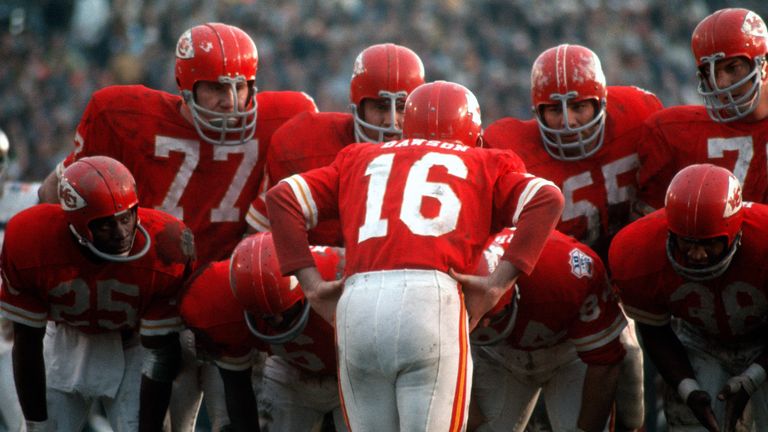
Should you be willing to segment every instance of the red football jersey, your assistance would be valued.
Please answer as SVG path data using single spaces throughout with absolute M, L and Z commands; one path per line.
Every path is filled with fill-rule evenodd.
M 352 114 L 329 112 L 322 113 L 306 112 L 297 115 L 279 128 L 273 135 L 267 154 L 267 170 L 270 187 L 274 186 L 277 182 L 292 175 L 331 164 L 339 151 L 346 146 L 356 141 L 354 133 L 354 120 Z M 340 247 L 343 243 L 341 229 L 337 220 L 326 220 L 309 232 L 309 244 L 335 245 Z M 260 197 L 253 201 L 246 218 L 249 224 L 258 231 L 267 231 L 271 228 L 267 218 L 264 196 Z
M 619 337 L 627 323 L 609 283 L 603 263 L 594 251 L 570 237 L 557 231 L 552 232 L 531 275 L 521 275 L 517 281 L 517 288 L 520 294 L 514 328 L 506 342 L 515 349 L 530 351 L 551 347 L 569 340 L 573 343 L 581 359 L 588 364 L 611 364 L 621 360 L 625 352 Z M 494 270 L 514 235 L 514 230 L 507 229 L 491 238 L 483 253 L 478 273 L 485 276 Z M 498 334 L 506 327 L 508 321 L 504 319 L 490 327 L 476 329 L 475 334 L 480 337 Z
M 149 233 L 152 244 L 147 254 L 132 262 L 111 262 L 97 259 L 79 244 L 68 228 L 64 212 L 58 205 L 41 204 L 19 213 L 8 224 L 2 252 L 3 291 L 0 295 L 0 307 L 7 318 L 16 322 L 35 327 L 44 327 L 47 321 L 64 322 L 88 333 L 128 329 L 138 329 L 142 335 L 161 335 L 183 329 L 177 304 L 177 297 L 189 270 L 194 249 L 192 234 L 180 221 L 162 212 L 150 209 L 139 208 L 140 223 Z M 146 241 L 142 233 L 137 233 L 133 253 L 142 249 Z
M 601 149 L 595 154 L 587 159 L 575 161 L 560 161 L 550 156 L 544 147 L 536 119 L 523 121 L 512 118 L 504 118 L 493 123 L 484 132 L 484 137 L 489 147 L 513 150 L 521 157 L 529 173 L 550 180 L 559 186 L 565 198 L 565 207 L 557 229 L 576 238 L 604 256 L 611 238 L 618 230 L 629 222 L 631 201 L 635 198 L 637 185 L 636 175 L 639 163 L 637 152 L 637 137 L 643 121 L 652 113 L 662 108 L 662 104 L 655 95 L 635 87 L 608 86 L 604 142 Z
M 434 269 L 446 272 L 451 268 L 464 272 L 473 270 L 475 261 L 490 234 L 505 227 L 530 222 L 516 239 L 521 243 L 505 257 L 524 272 L 529 271 L 538 257 L 542 246 L 560 211 L 562 197 L 554 185 L 542 179 L 515 171 L 517 158 L 508 152 L 475 148 L 447 142 L 411 139 L 384 143 L 380 145 L 354 144 L 343 149 L 331 165 L 283 180 L 284 184 L 273 188 L 268 195 L 269 211 L 284 212 L 280 198 L 297 204 L 288 214 L 273 215 L 273 229 L 282 271 L 287 274 L 308 265 L 302 237 L 295 238 L 297 225 L 315 226 L 318 220 L 340 218 L 347 258 L 346 274 L 389 269 Z M 291 228 L 276 225 L 281 224 L 294 224 Z
M 254 349 L 280 356 L 296 366 L 310 373 L 327 375 L 336 374 L 336 357 L 334 328 L 312 310 L 307 324 L 303 332 L 295 339 L 283 345 L 268 345 L 253 335 L 248 328 L 244 316 L 244 310 L 232 293 L 229 283 L 229 260 L 210 264 L 190 280 L 183 295 L 180 306 L 182 317 L 187 326 L 194 331 L 199 348 L 216 359 L 218 365 L 226 369 L 237 370 L 250 368 L 250 354 Z M 312 253 L 321 274 L 325 279 L 331 280 L 341 277 L 343 260 L 338 251 L 332 248 L 322 247 L 312 247 Z M 258 330 L 264 334 L 268 334 L 272 332 L 264 320 L 254 316 Z
M 673 316 L 688 322 L 721 343 L 739 342 L 764 337 L 768 329 L 768 323 L 765 318 L 768 314 L 768 241 L 768 205 L 745 203 L 741 245 L 725 273 L 719 277 L 706 281 L 690 281 L 677 274 L 668 261 L 666 250 L 668 231 L 665 210 L 661 209 L 631 224 L 618 233 L 610 248 L 609 262 L 614 283 L 618 290 L 627 315 L 644 324 L 660 326 L 668 323 Z
M 704 106 L 678 106 L 665 109 L 646 119 L 638 149 L 641 165 L 638 175 L 640 200 L 656 209 L 663 207 L 667 188 L 674 175 L 686 166 L 701 163 L 710 163 L 726 168 L 741 181 L 744 201 L 768 202 L 768 173 L 766 148 L 768 144 L 768 121 L 749 122 L 737 121 L 726 123 L 717 123 L 709 117 Z
M 75 149 L 63 162 L 62 169 L 83 156 L 106 155 L 121 161 L 135 176 L 141 206 L 162 210 L 184 221 L 193 231 L 197 240 L 197 252 L 200 262 L 225 259 L 246 231 L 245 215 L 249 204 L 259 193 L 264 170 L 266 149 L 274 131 L 287 120 L 297 113 L 315 109 L 313 100 L 301 92 L 257 92 L 258 107 L 256 133 L 251 143 L 235 146 L 212 145 L 201 140 L 193 127 L 180 114 L 182 100 L 180 96 L 138 86 L 111 86 L 94 93 L 79 124 L 75 140 Z

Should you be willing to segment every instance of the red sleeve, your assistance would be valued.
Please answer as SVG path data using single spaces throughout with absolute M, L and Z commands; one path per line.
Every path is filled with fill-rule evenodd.
M 656 120 L 658 116 L 651 116 L 643 125 L 640 141 L 638 145 L 638 155 L 640 162 L 638 173 L 638 200 L 650 206 L 654 209 L 659 209 L 663 207 L 667 187 L 674 174 L 673 169 L 673 158 Z
M 315 266 L 314 260 L 309 248 L 307 224 L 301 208 L 290 186 L 286 182 L 281 182 L 268 191 L 266 201 L 268 212 L 270 217 L 274 241 L 282 273 L 287 275 L 303 268 Z
M 534 192 L 533 196 L 529 198 L 526 193 L 544 180 L 537 178 L 533 178 L 525 185 L 525 189 L 520 196 L 517 206 L 522 206 L 519 217 L 513 222 L 517 229 L 514 237 L 507 248 L 502 259 L 509 261 L 517 268 L 526 274 L 531 273 L 539 257 L 548 237 L 559 221 L 564 205 L 564 199 L 558 188 L 550 183 L 544 185 Z

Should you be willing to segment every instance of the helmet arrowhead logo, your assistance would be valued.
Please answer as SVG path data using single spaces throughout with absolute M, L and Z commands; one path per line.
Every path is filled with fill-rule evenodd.
M 189 59 L 193 58 L 195 54 L 194 49 L 192 42 L 191 30 L 186 30 L 181 36 L 178 41 L 176 48 L 176 57 L 179 59 Z
M 75 211 L 86 207 L 87 203 L 83 198 L 69 182 L 66 178 L 62 178 L 60 182 L 58 191 L 59 199 L 62 209 L 66 211 Z
M 738 180 L 733 176 L 729 176 L 728 193 L 723 216 L 727 218 L 733 215 L 739 211 L 742 207 L 742 199 L 741 188 Z

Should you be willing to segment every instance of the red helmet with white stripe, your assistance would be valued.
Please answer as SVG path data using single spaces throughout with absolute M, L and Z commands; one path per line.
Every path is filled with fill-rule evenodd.
M 211 144 L 226 145 L 240 145 L 254 137 L 256 124 L 255 80 L 258 62 L 258 53 L 254 42 L 244 31 L 234 26 L 218 23 L 208 23 L 193 27 L 185 31 L 178 40 L 176 48 L 176 81 L 185 102 L 191 113 L 194 125 L 201 139 Z M 219 112 L 204 108 L 196 102 L 195 87 L 199 81 L 208 81 L 230 86 L 234 99 L 234 108 L 232 112 Z M 238 83 L 245 83 L 248 87 L 248 95 L 244 105 L 245 109 L 240 111 L 237 90 Z

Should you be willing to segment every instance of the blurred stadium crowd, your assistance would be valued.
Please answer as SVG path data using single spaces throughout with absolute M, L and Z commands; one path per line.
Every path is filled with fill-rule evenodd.
M 350 70 L 357 52 L 371 44 L 390 41 L 410 47 L 424 59 L 427 80 L 446 79 L 464 84 L 478 96 L 486 125 L 503 116 L 530 118 L 530 64 L 542 50 L 566 41 L 590 47 L 601 57 L 609 85 L 636 85 L 656 93 L 666 106 L 701 102 L 695 91 L 695 68 L 689 48 L 690 35 L 697 22 L 716 9 L 729 6 L 745 7 L 768 17 L 768 4 L 762 0 L 727 1 L 705 0 L 535 0 L 251 0 L 5 0 L 0 3 L 0 125 L 8 134 L 13 145 L 11 179 L 41 180 L 71 148 L 74 131 L 92 91 L 107 85 L 138 83 L 176 93 L 173 67 L 175 42 L 184 29 L 203 22 L 219 21 L 240 26 L 255 39 L 260 56 L 257 84 L 261 90 L 303 90 L 314 97 L 321 111 L 347 111 Z

